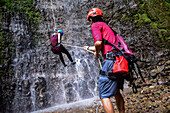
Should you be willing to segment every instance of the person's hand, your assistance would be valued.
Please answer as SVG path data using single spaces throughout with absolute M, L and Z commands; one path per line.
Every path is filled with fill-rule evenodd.
M 99 54 L 96 52 L 95 51 L 94 56 L 97 58 L 99 58 Z
M 89 47 L 90 46 L 84 46 L 83 49 L 87 51 Z

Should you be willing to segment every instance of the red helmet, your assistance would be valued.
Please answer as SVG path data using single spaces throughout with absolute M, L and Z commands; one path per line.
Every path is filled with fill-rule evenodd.
M 99 16 L 103 16 L 103 15 L 102 11 L 98 8 L 92 8 L 88 13 L 87 19 L 89 22 L 89 17 L 93 17 L 97 16 L 101 15 Z

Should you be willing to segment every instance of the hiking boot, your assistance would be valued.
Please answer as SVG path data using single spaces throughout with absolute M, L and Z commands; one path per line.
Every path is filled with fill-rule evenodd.
M 72 65 L 76 64 L 76 62 L 72 62 Z

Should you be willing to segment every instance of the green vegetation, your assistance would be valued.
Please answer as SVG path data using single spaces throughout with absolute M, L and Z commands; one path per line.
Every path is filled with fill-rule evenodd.
M 24 19 L 29 20 L 30 24 L 36 24 L 34 23 L 40 20 L 40 16 L 39 16 L 40 14 L 37 10 L 36 12 L 34 0 L 1 0 L 0 2 L 1 6 L 0 4 L 0 10 L 2 17 L 7 14 L 9 16 L 11 16 L 18 15 L 20 19 Z M 1 18 L 4 19 L 5 19 L 5 18 Z
M 9 28 L 11 21 L 11 20 L 14 16 L 18 22 L 23 24 L 26 26 L 27 26 L 30 36 L 32 37 L 38 34 L 34 31 L 37 31 L 39 25 L 38 24 L 39 20 L 41 19 L 40 17 L 40 13 L 35 7 L 36 4 L 34 0 L 0 0 L 0 76 L 3 75 L 8 74 L 11 72 L 12 68 L 10 65 L 12 60 L 12 58 L 15 52 L 15 48 L 14 48 L 12 32 Z
M 168 46 L 170 42 L 170 35 L 169 37 L 170 29 L 169 30 L 170 24 L 169 25 L 170 15 L 170 1 L 168 0 L 148 0 L 150 1 L 142 0 L 136 0 L 134 1 L 138 4 L 138 8 L 134 9 L 130 9 L 130 17 L 128 14 L 128 17 L 124 15 L 122 15 L 121 19 L 127 21 L 132 19 L 136 24 L 136 25 L 139 29 L 143 26 L 145 26 L 153 30 L 152 32 L 151 32 L 155 39 L 160 41 L 160 45 L 159 46 L 163 48 L 169 48 Z

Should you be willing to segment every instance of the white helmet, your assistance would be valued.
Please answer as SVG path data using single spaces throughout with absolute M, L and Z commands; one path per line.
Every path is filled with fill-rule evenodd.
M 54 28 L 54 31 L 57 32 L 59 30 L 56 28 Z

